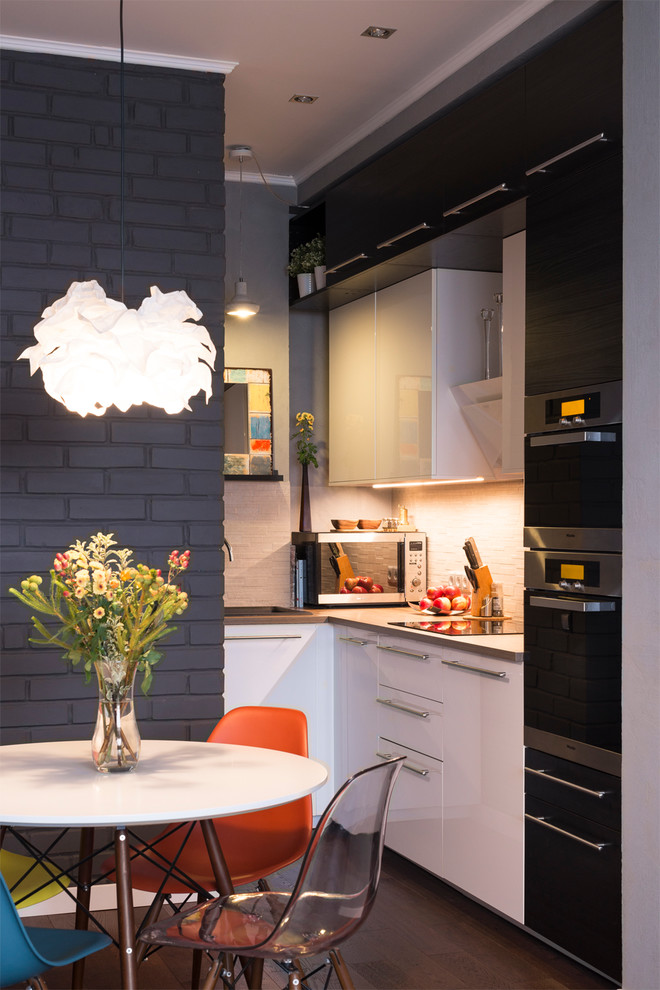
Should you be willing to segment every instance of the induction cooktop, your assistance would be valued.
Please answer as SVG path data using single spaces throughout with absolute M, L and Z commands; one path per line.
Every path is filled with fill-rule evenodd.
M 386 623 L 389 625 L 449 636 L 496 636 L 516 634 L 522 634 L 523 626 L 510 619 L 499 621 L 490 620 L 484 621 L 470 617 L 464 618 L 450 618 L 431 621 L 420 620 L 392 621 Z

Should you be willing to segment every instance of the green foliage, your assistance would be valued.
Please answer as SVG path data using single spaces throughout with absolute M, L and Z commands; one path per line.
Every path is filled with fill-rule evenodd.
M 313 414 L 306 412 L 296 414 L 297 429 L 291 437 L 296 440 L 297 459 L 302 464 L 311 464 L 315 467 L 318 467 L 318 461 L 316 455 L 319 447 L 313 442 L 312 438 L 314 423 L 314 418 Z
M 325 239 L 322 235 L 317 235 L 309 242 L 293 249 L 290 256 L 290 262 L 287 268 L 287 272 L 291 277 L 305 273 L 312 273 L 317 266 L 323 266 L 325 263 Z

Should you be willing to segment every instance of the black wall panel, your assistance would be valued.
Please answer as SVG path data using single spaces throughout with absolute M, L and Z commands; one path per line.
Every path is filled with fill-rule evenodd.
M 28 362 L 15 359 L 33 340 L 32 329 L 45 308 L 65 293 L 71 282 L 96 278 L 110 297 L 120 299 L 120 133 L 119 64 L 102 61 L 5 51 L 2 58 L 2 428 L 2 674 L 0 682 L 0 725 L 2 743 L 90 737 L 95 717 L 96 686 L 62 661 L 58 650 L 30 645 L 30 613 L 6 591 L 30 573 L 46 574 L 57 551 L 100 530 L 113 532 L 120 545 L 133 547 L 136 560 L 164 567 L 170 549 L 190 547 L 193 559 L 185 583 L 192 600 L 175 633 L 163 642 L 163 656 L 148 699 L 136 690 L 138 718 L 143 737 L 203 739 L 221 714 L 222 624 L 222 382 L 224 243 L 224 79 L 221 75 L 134 65 L 125 67 L 125 303 L 136 309 L 154 284 L 164 291 L 184 289 L 195 302 L 218 350 L 213 398 L 206 406 L 203 394 L 191 400 L 191 409 L 173 417 L 148 406 L 83 419 L 49 397 L 43 390 L 40 371 L 30 378 Z

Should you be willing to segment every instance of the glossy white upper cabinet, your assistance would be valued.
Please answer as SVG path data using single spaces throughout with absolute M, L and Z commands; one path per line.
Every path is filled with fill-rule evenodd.
M 494 294 L 502 291 L 502 276 L 498 273 L 438 269 L 427 271 L 330 312 L 329 377 L 330 381 L 329 484 L 366 484 L 375 482 L 455 479 L 495 476 L 451 388 L 483 377 L 484 357 L 483 308 L 492 307 Z

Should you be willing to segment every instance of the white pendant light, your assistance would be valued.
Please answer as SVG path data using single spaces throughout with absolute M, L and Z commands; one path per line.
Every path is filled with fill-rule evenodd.
M 155 285 L 137 311 L 124 306 L 124 148 L 125 144 L 123 0 L 120 0 L 120 49 L 121 167 L 120 194 L 121 302 L 110 299 L 96 280 L 72 283 L 66 294 L 44 310 L 41 321 L 33 328 L 37 343 L 23 351 L 18 359 L 29 359 L 31 375 L 40 368 L 46 392 L 74 413 L 102 416 L 111 405 L 124 412 L 134 405 L 149 403 L 173 415 L 190 408 L 189 399 L 203 390 L 208 401 L 212 393 L 211 377 L 216 351 L 207 329 L 188 321 L 201 319 L 202 313 L 184 291 L 162 293 Z
M 242 319 L 250 318 L 259 312 L 260 306 L 248 298 L 247 283 L 243 276 L 242 269 L 242 223 L 243 217 L 242 202 L 243 180 L 243 159 L 253 157 L 252 149 L 248 146 L 238 146 L 229 150 L 230 158 L 238 158 L 239 162 L 239 278 L 235 283 L 235 294 L 224 309 L 227 316 L 235 316 Z

